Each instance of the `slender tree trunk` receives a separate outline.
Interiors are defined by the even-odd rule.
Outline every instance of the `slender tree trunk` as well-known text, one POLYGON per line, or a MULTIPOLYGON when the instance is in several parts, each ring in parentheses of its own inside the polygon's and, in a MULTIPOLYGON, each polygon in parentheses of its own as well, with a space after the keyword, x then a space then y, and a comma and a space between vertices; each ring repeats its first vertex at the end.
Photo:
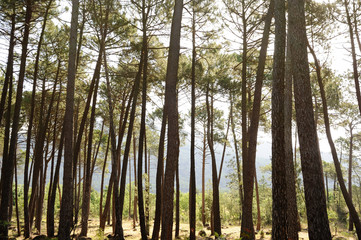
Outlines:
POLYGON ((204 227, 206 224, 205 207, 205 170, 206 152, 206 128, 204 128, 203 139, 203 147, 202 164, 202 223, 204 227))
MULTIPOLYGON (((146 228, 144 208, 143 185, 143 156, 144 144, 144 140, 146 129, 146 113, 147 91, 147 76, 148 54, 148 39, 146 31, 146 22, 145 4, 145 0, 142 0, 143 6, 142 5, 143 27, 143 65, 144 63, 143 70, 142 95, 142 103, 141 120, 141 124, 139 137, 138 152, 138 184, 137 188, 138 192, 138 206, 141 234, 143 240, 147 238, 148 232, 147 234, 146 228)), ((148 159, 144 159, 146 161, 148 159)), ((147 149, 144 150, 147 151, 147 149)))
MULTIPOLYGON (((101 189, 100 196, 99 213, 99 221, 101 222, 102 217, 103 213, 103 201, 104 187, 104 183, 105 171, 107 164, 107 160, 109 151, 110 139, 110 135, 109 133, 108 138, 105 153, 103 164, 101 179, 101 184, 100 191, 101 189)), ((103 231, 105 230, 103 229, 102 229, 103 231)), ((110 190, 109 188, 108 190, 110 190)))
POLYGON ((75 78, 76 72, 76 54, 77 32, 78 18, 79 4, 79 0, 72 0, 72 16, 70 33, 69 50, 68 77, 67 87, 66 106, 64 121, 64 151, 65 149, 64 158, 64 169, 65 169, 63 177, 63 195, 61 204, 58 238, 66 240, 70 239, 71 226, 73 222, 72 216, 73 206, 73 132, 74 99, 75 78))
POLYGON ((163 193, 162 189, 164 170, 164 151, 165 137, 167 120, 167 116, 165 111, 163 111, 162 122, 161 126, 159 142, 158 149, 158 161, 157 165, 156 184, 156 197, 155 216, 154 223, 153 227, 152 240, 158 240, 159 236, 160 227, 162 212, 162 207, 163 193))
POLYGON ((227 145, 228 141, 228 137, 230 125, 231 119, 232 118, 228 117, 226 133, 224 141, 222 155, 220 167, 218 177, 218 185, 219 185, 221 178, 223 167, 224 162, 226 153, 227 145))
POLYGON ((137 228, 136 227, 136 222, 138 221, 137 208, 138 197, 137 186, 138 179, 137 178, 137 165, 136 148, 136 139, 134 135, 133 140, 133 151, 134 165, 134 180, 135 178, 134 185, 134 192, 133 209, 133 229, 137 228))
MULTIPOLYGON (((315 53, 313 49, 308 45, 311 53, 315 61, 316 67, 317 78, 320 89, 321 96, 322 102, 324 119, 326 131, 327 138, 330 146, 333 159, 337 176, 338 181, 340 185, 341 191, 345 200, 345 201, 350 213, 350 217, 355 225, 358 238, 361 238, 361 223, 359 217, 355 208, 352 202, 351 194, 347 192, 346 186, 343 179, 341 166, 339 161, 334 143, 332 137, 330 127, 330 123, 328 115, 328 109, 325 91, 321 74, 321 68, 315 53)), ((351 158, 352 160, 352 152, 350 152, 351 158)))
MULTIPOLYGON (((34 115, 35 105, 36 88, 37 82, 39 65, 41 49, 49 12, 53 0, 50 0, 47 5, 43 21, 42 28, 39 39, 35 61, 34 67, 33 80, 32 96, 31 101, 31 106, 27 136, 25 164, 24 179, 27 180, 28 170, 27 168, 29 163, 30 153, 30 145, 32 138, 32 132, 34 115)), ((32 223, 33 219, 32 220, 34 208, 35 195, 34 195, 37 189, 37 185, 32 187, 32 196, 30 200, 30 206, 28 208, 28 201, 27 203, 28 195, 28 183, 24 184, 24 220, 25 224, 24 233, 25 237, 29 237, 32 223), (34 206, 31 206, 32 201, 34 206)), ((33 163, 39 167, 36 170, 34 166, 35 173, 33 174, 37 180, 38 173, 41 165, 33 163)), ((34 182, 34 178, 33 176, 33 184, 34 182)), ((36 184, 38 183, 36 180, 36 184)))
POLYGON ((327 239, 331 239, 329 224, 328 220, 327 211, 320 156, 318 152, 319 145, 318 145, 312 102, 309 69, 307 51, 307 40, 305 22, 305 18, 304 1, 300 0, 289 0, 289 15, 290 43, 292 66, 292 70, 294 78, 294 91, 296 112, 296 116, 300 146, 302 168, 304 185, 309 234, 310 240, 315 239, 320 240, 327 239))
POLYGON ((238 187, 239 199, 239 208, 240 206, 239 214, 240 214, 239 218, 241 221, 242 217, 243 194, 242 191, 242 182, 241 169, 239 156, 238 147, 238 143, 236 134, 235 130, 235 126, 233 114, 233 96, 231 92, 230 94, 230 112, 231 128, 233 136, 233 139, 235 151, 236 160, 237 172, 238 187))
POLYGON ((356 95, 357 99, 360 113, 361 115, 361 96, 359 80, 358 64, 357 59, 355 46, 354 37, 354 33, 351 18, 349 11, 348 5, 348 1, 347 0, 343 0, 346 13, 346 17, 349 30, 350 39, 351 45, 351 52, 353 65, 354 83, 355 81, 356 95))
MULTIPOLYGON (((93 136, 95 121, 95 116, 97 97, 99 82, 99 77, 96 81, 96 84, 94 90, 90 120, 89 132, 88 139, 87 152, 86 157, 84 177, 85 179, 83 187, 84 187, 82 202, 82 208, 81 231, 80 236, 87 236, 88 228, 88 223, 90 207, 91 182, 92 178, 91 169, 92 148, 93 142, 93 136)), ((102 51, 103 45, 101 47, 100 54, 100 61, 101 63, 102 51)), ((105 39, 102 40, 102 45, 104 44, 105 39)))
POLYGON ((260 203, 259 192, 257 176, 257 171, 255 171, 255 176, 254 174, 255 180, 255 185, 256 197, 257 213, 257 219, 256 230, 259 231, 260 231, 261 227, 261 216, 260 203))
POLYGON ((251 208, 248 209, 249 216, 246 212, 246 216, 249 218, 247 224, 246 220, 243 224, 244 219, 242 215, 244 214, 245 206, 243 204, 244 210, 240 213, 240 217, 242 220, 241 232, 241 236, 250 236, 253 240, 254 236, 254 232, 252 211, 253 191, 254 169, 250 168, 247 168, 246 161, 248 158, 248 152, 249 148, 248 141, 249 143, 247 128, 248 127, 247 120, 247 62, 248 58, 247 56, 248 46, 247 27, 246 6, 245 0, 241 0, 242 12, 242 21, 243 25, 242 42, 242 72, 241 77, 242 81, 241 86, 241 116, 242 138, 242 152, 243 168, 244 170, 243 175, 248 176, 250 181, 246 183, 246 176, 242 183, 253 185, 245 190, 244 198, 249 198, 247 201, 251 203, 251 204, 247 206, 251 208), (248 233, 243 234, 244 230, 248 233), (248 193, 245 192, 248 191, 248 193))
POLYGON ((139 66, 134 85, 134 94, 132 103, 132 107, 130 115, 128 130, 127 139, 124 153, 123 158, 123 164, 121 177, 120 182, 120 188, 119 197, 117 193, 116 201, 119 208, 117 211, 116 217, 117 219, 115 231, 115 237, 117 238, 124 239, 124 234, 122 224, 122 216, 124 204, 125 187, 126 181, 126 176, 128 164, 129 155, 132 136, 135 116, 138 95, 140 86, 141 76, 143 66, 144 54, 144 48, 142 48, 141 53, 139 66))
POLYGON ((292 142, 292 90, 292 81, 291 59, 290 50, 289 37, 287 37, 287 50, 286 54, 285 77, 285 113, 284 111, 285 119, 285 152, 286 170, 287 192, 287 229, 288 237, 294 240, 298 240, 298 234, 299 226, 298 217, 296 188, 295 175, 295 169, 293 161, 292 142))
POLYGON ((11 28, 9 44, 8 57, 7 61, 7 65, 4 82, 1 95, 0 106, 0 124, 1 124, 4 112, 6 101, 9 85, 10 80, 13 73, 14 50, 15 44, 16 46, 15 37, 15 33, 16 21, 15 16, 16 18, 15 7, 15 1, 13 1, 12 9, 13 11, 11 17, 11 28))
POLYGON ((131 174, 132 176, 131 170, 132 172, 131 166, 131 162, 129 162, 129 219, 133 218, 132 217, 131 205, 132 201, 132 183, 131 174))
MULTIPOLYGON (((352 200, 352 171, 353 153, 353 139, 352 126, 350 126, 350 132, 349 149, 349 160, 348 177, 348 190, 350 199, 352 200)), ((351 214, 349 214, 349 224, 348 229, 349 231, 353 231, 353 222, 351 214)))
POLYGON ((175 171, 176 177, 175 176, 176 184, 176 204, 175 209, 176 213, 175 220, 175 238, 179 238, 180 230, 180 193, 179 176, 179 163, 177 163, 176 168, 176 173, 175 171))
POLYGON ((20 219, 19 214, 18 197, 18 185, 17 168, 17 163, 15 160, 15 170, 14 168, 15 174, 15 198, 16 214, 17 231, 17 235, 20 236, 21 236, 20 219))
POLYGON ((287 190, 286 173, 285 146, 285 130, 284 126, 285 122, 284 111, 285 111, 284 102, 284 89, 285 67, 286 30, 285 4, 285 0, 275 0, 275 44, 273 70, 272 99, 272 197, 273 201, 272 216, 272 239, 287 240, 287 207, 286 188, 287 190))
MULTIPOLYGON (((111 153, 112 163, 112 167, 111 178, 110 183, 108 189, 106 204, 103 215, 100 225, 103 230, 105 226, 105 221, 108 211, 110 215, 110 200, 112 189, 113 191, 113 199, 118 200, 118 186, 117 181, 118 175, 117 170, 118 168, 116 139, 114 123, 113 121, 114 117, 113 111, 114 111, 113 103, 111 97, 111 93, 110 80, 107 62, 107 57, 105 49, 103 52, 104 56, 104 65, 106 76, 107 94, 107 98, 109 110, 110 128, 111 153)), ((116 218, 113 217, 113 230, 114 228, 114 222, 117 228, 120 220, 119 216, 121 216, 121 210, 119 205, 114 205, 113 201, 113 208, 115 208, 116 218)), ((115 239, 119 239, 120 237, 115 230, 115 239)), ((110 9, 107 9, 107 13, 108 11, 110 9)), ((106 32, 103 34, 106 35, 106 32)))
MULTIPOLYGON (((54 217, 56 193, 57 187, 59 182, 60 168, 61 162, 64 143, 64 129, 63 129, 61 134, 58 153, 53 182, 52 187, 49 191, 49 196, 47 212, 47 233, 48 237, 53 237, 55 232, 54 227, 54 217)), ((60 201, 61 203, 61 198, 59 194, 60 201)))
POLYGON ((218 179, 217 174, 216 159, 213 144, 213 98, 211 95, 211 103, 209 103, 209 95, 210 87, 209 89, 209 84, 208 82, 206 95, 207 117, 207 133, 208 145, 211 153, 212 163, 212 177, 213 197, 212 208, 213 214, 214 232, 220 236, 221 236, 221 222, 220 213, 219 198, 219 194, 218 179))
POLYGON ((192 61, 191 84, 191 135, 190 158, 190 172, 189 195, 189 214, 190 240, 196 240, 196 235, 195 233, 196 229, 196 186, 195 163, 195 115, 196 95, 195 97, 196 79, 195 73, 196 69, 196 44, 195 40, 196 36, 195 29, 196 16, 195 5, 195 0, 192 3, 192 15, 193 13, 192 20, 192 61))
POLYGON ((268 12, 265 19, 265 23, 262 40, 261 47, 258 64, 256 79, 255 91, 253 103, 253 107, 249 131, 249 146, 248 159, 242 159, 243 163, 243 174, 244 196, 244 201, 242 211, 242 216, 241 237, 244 237, 246 239, 254 239, 254 232, 252 212, 252 208, 254 179, 254 175, 249 173, 254 173, 255 169, 255 164, 257 144, 258 126, 259 126, 260 110, 262 94, 262 89, 264 74, 265 64, 267 53, 268 44, 271 22, 273 16, 274 8, 274 0, 271 0, 268 12))
POLYGON ((27 53, 29 37, 30 29, 30 23, 32 15, 32 6, 33 2, 30 0, 26 0, 26 8, 25 25, 23 38, 22 43, 21 63, 20 64, 19 78, 17 86, 16 99, 13 116, 11 137, 9 150, 8 153, 5 153, 7 158, 3 158, 2 172, 1 177, 1 193, 0 216, 0 220, 2 223, 0 226, 0 234, 1 238, 7 238, 8 234, 8 224, 6 224, 9 218, 9 199, 11 195, 12 191, 11 187, 14 168, 14 163, 16 160, 16 154, 17 138, 19 127, 20 117, 20 113, 22 98, 24 80, 25 76, 27 53))
POLYGON ((163 189, 162 227, 161 238, 163 240, 167 240, 172 238, 173 216, 173 206, 174 184, 174 177, 179 151, 179 135, 177 91, 177 79, 179 59, 180 43, 181 28, 183 5, 183 0, 176 0, 175 3, 171 29, 170 43, 167 68, 166 79, 165 100, 165 104, 164 108, 168 119, 168 138, 167 155, 163 189))

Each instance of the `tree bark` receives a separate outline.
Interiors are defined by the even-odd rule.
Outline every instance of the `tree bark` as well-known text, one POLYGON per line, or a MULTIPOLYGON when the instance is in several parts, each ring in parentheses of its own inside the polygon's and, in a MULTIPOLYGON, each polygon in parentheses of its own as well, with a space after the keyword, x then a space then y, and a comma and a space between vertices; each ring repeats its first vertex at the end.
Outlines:
MULTIPOLYGON (((352 171, 353 153, 353 137, 352 126, 350 126, 350 132, 349 149, 349 160, 348 177, 348 190, 350 199, 352 200, 352 171)), ((349 214, 349 224, 348 229, 349 231, 353 231, 353 222, 351 214, 349 214)))
POLYGON ((272 215, 272 239, 287 240, 287 209, 286 188, 287 190, 286 173, 285 146, 285 130, 284 126, 285 122, 284 111, 284 88, 285 66, 286 31, 285 2, 284 0, 275 0, 275 9, 274 13, 275 19, 275 48, 274 52, 272 92, 272 198, 273 202, 272 215))
POLYGON ((337 176, 337 179, 340 185, 341 191, 345 200, 345 201, 350 213, 350 217, 355 225, 358 238, 361 238, 361 223, 359 217, 355 208, 352 202, 351 194, 347 192, 347 189, 343 179, 341 165, 338 159, 337 153, 332 137, 330 127, 330 123, 328 115, 328 107, 321 72, 321 68, 319 64, 318 60, 314 51, 308 43, 308 47, 314 59, 316 66, 317 79, 320 89, 321 97, 322 101, 323 111, 325 125, 327 138, 330 146, 333 159, 337 176))
POLYGON ((361 115, 361 96, 359 80, 358 64, 357 59, 355 46, 354 37, 354 33, 351 18, 349 11, 348 5, 348 1, 346 0, 343 1, 346 13, 346 17, 349 30, 350 39, 351 47, 351 51, 353 67, 354 80, 356 91, 356 96, 360 113, 361 115))
POLYGON ((179 59, 180 43, 181 28, 183 5, 183 0, 176 0, 175 3, 171 29, 170 42, 167 69, 166 78, 165 101, 165 111, 168 118, 168 137, 167 156, 163 190, 162 226, 161 239, 164 240, 172 239, 173 215, 173 205, 174 183, 174 175, 176 167, 179 149, 179 133, 177 99, 177 79, 179 59))
POLYGON ((310 240, 315 239, 320 240, 327 239, 331 239, 329 224, 328 220, 322 170, 320 158, 313 110, 310 81, 309 69, 307 51, 307 40, 305 22, 305 18, 304 1, 300 0, 289 0, 289 19, 291 59, 292 63, 292 70, 294 78, 294 91, 296 112, 296 116, 300 146, 302 171, 303 175, 309 234, 310 240))
POLYGON ((163 113, 160 134, 158 149, 158 161, 157 165, 156 184, 156 197, 155 216, 154 223, 153 227, 152 240, 158 240, 159 236, 160 226, 162 213, 163 187, 164 164, 164 151, 165 137, 167 120, 167 116, 165 110, 163 113))
POLYGON ((295 173, 295 169, 293 161, 292 138, 292 86, 293 79, 292 77, 290 47, 289 41, 290 37, 288 35, 287 40, 286 65, 285 66, 285 109, 284 116, 285 114, 285 150, 286 170, 287 192, 287 229, 288 237, 294 240, 298 240, 298 234, 299 226, 298 217, 296 188, 295 173))
POLYGON ((1 224, 0 225, 0 238, 7 238, 8 234, 8 224, 7 222, 9 218, 9 199, 11 195, 12 191, 11 187, 14 168, 14 163, 16 160, 16 152, 18 129, 19 131, 20 114, 22 99, 23 87, 25 75, 27 54, 28 45, 30 29, 30 23, 32 15, 32 7, 33 2, 30 0, 26 0, 26 6, 25 25, 23 38, 22 42, 22 46, 21 61, 20 66, 19 77, 17 86, 16 99, 13 116, 11 137, 9 150, 8 153, 5 153, 7 158, 4 158, 3 161, 1 179, 1 192, 0 217, 1 224))
MULTIPOLYGON (((144 208, 143 185, 143 160, 144 141, 146 129, 146 114, 147 92, 147 78, 148 56, 148 38, 146 30, 146 25, 147 23, 145 9, 145 0, 142 0, 143 5, 142 6, 143 30, 143 48, 142 46, 143 52, 143 71, 142 94, 142 99, 141 122, 138 149, 138 184, 137 188, 138 192, 138 206, 140 225, 142 240, 147 239, 148 232, 146 230, 145 217, 144 208)), ((146 161, 148 159, 144 159, 146 161)), ((144 150, 147 151, 147 149, 144 150)))
POLYGON ((195 1, 192 1, 192 55, 191 90, 191 135, 190 158, 190 172, 189 195, 189 214, 190 240, 196 240, 196 235, 195 233, 196 229, 196 185, 195 164, 195 114, 196 98, 195 94, 196 82, 196 59, 197 55, 196 48, 196 35, 195 30, 196 18, 195 5, 195 1))
POLYGON ((68 77, 67 87, 66 106, 64 121, 64 133, 65 137, 64 139, 65 143, 64 148, 65 151, 64 156, 64 169, 65 169, 63 177, 63 195, 61 204, 58 237, 59 239, 70 240, 70 236, 71 226, 73 222, 72 216, 73 206, 73 132, 74 97, 76 66, 76 54, 77 32, 78 18, 79 4, 79 0, 72 0, 72 16, 70 33, 69 50, 68 77))
POLYGON ((267 15, 266 15, 261 47, 258 64, 256 79, 255 91, 253 103, 253 107, 250 124, 249 133, 249 143, 248 158, 243 160, 243 175, 244 195, 244 199, 242 211, 242 216, 241 237, 244 237, 246 239, 254 239, 254 228, 253 223, 252 208, 254 179, 255 165, 257 142, 258 129, 260 116, 260 110, 262 94, 262 88, 264 76, 265 62, 266 61, 268 44, 271 22, 273 16, 274 8, 274 0, 271 0, 267 15))
POLYGON ((211 95, 211 103, 209 103, 209 93, 210 89, 209 86, 209 82, 207 85, 206 97, 207 115, 207 135, 208 145, 210 150, 212 162, 212 178, 213 198, 212 207, 213 215, 213 219, 214 229, 216 236, 218 239, 217 235, 221 237, 221 220, 220 215, 219 196, 219 192, 217 172, 216 160, 213 143, 213 98, 211 95))

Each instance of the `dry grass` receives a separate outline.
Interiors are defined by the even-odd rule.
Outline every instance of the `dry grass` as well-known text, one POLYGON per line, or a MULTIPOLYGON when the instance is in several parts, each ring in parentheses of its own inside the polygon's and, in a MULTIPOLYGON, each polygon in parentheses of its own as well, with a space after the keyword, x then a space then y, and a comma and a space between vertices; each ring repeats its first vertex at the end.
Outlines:
MULTIPOLYGON (((112 226, 107 225, 103 233, 99 233, 99 221, 94 219, 90 219, 89 224, 88 237, 94 240, 99 240, 108 239, 108 236, 111 236, 112 232, 112 226)), ((123 221, 123 227, 125 235, 125 239, 130 240, 137 240, 141 239, 139 223, 134 230, 133 225, 133 221, 128 219, 123 221)), ((222 233, 224 237, 228 240, 239 239, 240 230, 240 226, 226 226, 222 228, 222 233)), ((256 240, 260 240, 262 239, 267 240, 271 240, 270 228, 265 228, 260 231, 256 236, 256 240), (261 233, 261 232, 263 232, 263 239, 261 233)), ((180 239, 187 239, 189 232, 189 224, 180 224, 180 239)), ((344 233, 338 233, 333 239, 356 240, 356 238, 344 233)), ((309 240, 307 230, 304 230, 299 233, 299 240, 309 240)), ((201 229, 197 229, 197 234, 198 236, 199 231, 203 230, 206 232, 206 236, 210 237, 210 230, 205 228, 201 229)), ((41 234, 46 234, 46 224, 47 223, 43 222, 42 230, 41 234)), ((10 234, 14 237, 16 233, 16 229, 12 228, 10 234)), ((74 233, 76 235, 80 233, 80 227, 78 227, 74 233)), ((197 239, 202 240, 211 238, 205 238, 197 236, 197 239)), ((19 237, 15 239, 24 239, 23 237, 19 237)), ((152 230, 152 225, 150 229, 152 230)), ((35 237, 36 235, 32 236, 35 237)))

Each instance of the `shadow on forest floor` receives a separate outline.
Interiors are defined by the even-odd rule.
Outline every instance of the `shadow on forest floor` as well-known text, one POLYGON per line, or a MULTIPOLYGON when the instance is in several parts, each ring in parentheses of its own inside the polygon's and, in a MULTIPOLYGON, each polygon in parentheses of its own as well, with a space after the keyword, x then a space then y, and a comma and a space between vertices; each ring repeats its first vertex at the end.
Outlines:
MULTIPOLYGON (((101 231, 100 233, 98 228, 99 224, 99 221, 94 219, 89 220, 88 233, 88 239, 97 240, 105 240, 109 239, 108 236, 111 236, 112 230, 112 226, 107 225, 103 234, 101 231)), ((125 235, 125 239, 130 240, 137 240, 141 239, 139 224, 137 224, 135 230, 133 227, 133 220, 123 220, 123 227, 125 235)), ((231 240, 235 240, 239 239, 240 230, 240 226, 223 226, 222 229, 223 239, 231 240)), ((333 237, 333 239, 342 240, 356 240, 356 237, 353 236, 354 234, 343 231, 338 230, 337 235, 333 237)), ((256 240, 271 240, 271 228, 265 228, 258 232, 256 236, 256 240)), ((187 239, 189 230, 189 224, 180 224, 180 240, 187 239)), ((197 234, 202 230, 206 233, 206 237, 197 236, 197 239, 201 240, 205 240, 214 239, 214 236, 210 236, 210 230, 206 229, 207 228, 201 229, 197 229, 197 234)), ((299 233, 299 240, 308 240, 307 228, 299 233)), ((47 223, 43 222, 42 230, 41 234, 46 234, 46 224, 47 223)), ((16 228, 14 227, 11 230, 10 234, 15 237, 16 233, 16 228)), ((80 233, 80 227, 79 225, 75 232, 75 236, 80 233)), ((14 238, 18 240, 24 239, 23 237, 14 238)), ((16 226, 14 222, 12 226, 16 226)), ((335 231, 332 231, 334 236, 335 231)), ((152 225, 150 228, 152 232, 152 225)), ((37 237, 34 234, 33 237, 37 237)))

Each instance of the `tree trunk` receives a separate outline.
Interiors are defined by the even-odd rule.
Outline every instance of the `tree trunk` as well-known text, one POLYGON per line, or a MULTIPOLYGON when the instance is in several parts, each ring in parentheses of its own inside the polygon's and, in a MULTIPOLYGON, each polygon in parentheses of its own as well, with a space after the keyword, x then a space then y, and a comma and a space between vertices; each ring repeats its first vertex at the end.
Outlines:
POLYGON ((72 216, 73 206, 73 132, 74 99, 76 67, 75 65, 76 57, 77 29, 78 21, 79 0, 72 0, 72 16, 70 33, 69 50, 68 77, 67 87, 66 106, 64 121, 64 134, 65 138, 64 149, 65 150, 64 157, 64 169, 65 169, 63 177, 63 195, 61 204, 58 238, 66 240, 70 239, 71 226, 73 222, 72 216))
MULTIPOLYGON (((353 139, 352 126, 350 126, 350 131, 349 152, 349 160, 348 177, 348 190, 350 199, 352 200, 352 171, 353 153, 353 139)), ((351 214, 349 214, 349 224, 348 229, 349 231, 353 231, 353 223, 351 214)))
POLYGON ((196 232, 195 234, 196 228, 196 186, 195 163, 195 114, 196 98, 195 94, 196 82, 196 72, 195 74, 196 68, 196 37, 195 28, 196 18, 195 5, 195 1, 192 1, 192 55, 191 90, 191 135, 190 158, 190 172, 189 195, 189 218, 190 236, 190 240, 196 240, 196 232))
POLYGON ((64 143, 64 129, 63 129, 61 134, 58 152, 57 161, 54 174, 53 183, 49 192, 47 214, 47 233, 48 237, 53 237, 55 232, 54 227, 54 216, 56 192, 59 181, 60 168, 61 162, 64 143))
POLYGON ((127 139, 125 149, 123 156, 123 161, 122 172, 120 182, 120 191, 116 198, 117 205, 120 208, 115 210, 117 211, 116 215, 117 223, 116 221, 115 236, 117 238, 124 239, 124 234, 122 226, 122 216, 124 204, 125 187, 126 181, 126 176, 128 164, 129 155, 132 136, 135 116, 137 104, 137 100, 140 86, 141 76, 143 66, 144 54, 144 50, 142 47, 139 66, 134 85, 134 93, 130 115, 128 130, 127 139))
POLYGON ((242 159, 243 163, 243 175, 244 195, 244 199, 242 211, 242 216, 241 237, 250 239, 254 239, 254 232, 252 210, 253 193, 254 179, 255 165, 256 153, 257 145, 258 125, 259 127, 260 110, 262 94, 262 88, 264 75, 265 63, 266 60, 271 21, 273 16, 274 6, 274 0, 271 0, 268 12, 265 19, 265 25, 263 33, 261 47, 258 64, 256 79, 255 91, 253 103, 253 107, 249 131, 249 142, 248 159, 242 159))
POLYGON ((272 239, 287 240, 287 209, 286 188, 287 190, 286 173, 285 146, 285 130, 284 126, 285 122, 284 112, 285 108, 284 103, 284 89, 285 67, 286 30, 285 4, 285 0, 275 0, 275 9, 274 13, 275 19, 275 44, 273 68, 272 99, 272 198, 273 202, 272 215, 272 239))
POLYGON ((256 230, 259 231, 260 231, 261 227, 261 221, 260 204, 259 194, 258 185, 257 176, 257 172, 256 170, 254 175, 255 179, 255 187, 256 195, 257 211, 257 221, 256 230))
MULTIPOLYGON (((143 65, 144 63, 143 70, 142 97, 141 125, 140 129, 138 149, 138 184, 137 188, 138 192, 138 206, 140 225, 142 240, 147 239, 148 234, 146 230, 145 216, 144 209, 143 184, 143 156, 144 144, 144 140, 146 129, 146 113, 147 91, 147 76, 148 54, 148 39, 146 31, 146 23, 145 4, 145 0, 142 0, 143 6, 142 5, 143 27, 143 65)), ((148 159, 144 159, 146 161, 148 159)), ((147 149, 144 150, 147 151, 147 149)))
POLYGON ((235 151, 236 160, 237 172, 238 187, 239 199, 239 205, 240 209, 239 214, 240 214, 239 218, 241 221, 242 217, 242 213, 243 199, 242 186, 242 182, 241 169, 239 156, 238 149, 238 143, 235 130, 235 126, 233 114, 233 96, 231 92, 230 94, 230 112, 231 128, 233 136, 233 140, 235 151))
POLYGON ((158 161, 157 165, 156 186, 156 197, 155 216, 154 223, 153 227, 152 240, 158 240, 159 236, 160 226, 162 213, 162 209, 163 191, 162 192, 163 186, 164 164, 164 151, 165 137, 167 120, 167 116, 165 111, 163 112, 162 121, 160 135, 158 149, 158 161))
POLYGON ((175 238, 179 238, 180 230, 180 193, 179 176, 179 164, 177 161, 176 169, 176 173, 175 171, 176 177, 176 204, 175 209, 176 213, 175 220, 175 238))
POLYGON ((354 38, 354 35, 352 23, 350 13, 349 14, 348 2, 347 0, 343 0, 344 4, 346 13, 346 17, 349 30, 350 39, 351 45, 351 52, 353 65, 354 83, 355 81, 356 95, 357 99, 360 113, 361 115, 361 96, 359 80, 358 65, 356 53, 354 38))
POLYGON ((213 217, 213 221, 215 234, 218 234, 218 236, 221 236, 221 220, 220 215, 219 196, 219 192, 217 172, 215 152, 214 153, 213 140, 213 96, 211 96, 211 103, 209 103, 209 93, 210 89, 209 86, 209 82, 207 85, 206 97, 207 115, 207 133, 208 145, 211 153, 212 165, 212 178, 213 198, 212 205, 213 217))
POLYGON ((26 6, 25 25, 22 42, 22 49, 19 76, 17 87, 16 98, 15 106, 13 116, 11 137, 9 151, 4 155, 8 158, 3 158, 2 172, 1 177, 1 193, 0 216, 0 220, 2 223, 0 226, 0 236, 3 236, 5 239, 8 235, 8 226, 7 222, 9 218, 9 199, 11 195, 12 191, 11 187, 14 168, 14 163, 16 160, 16 154, 17 138, 19 127, 20 117, 20 113, 22 98, 24 80, 25 76, 27 53, 29 37, 30 29, 30 24, 32 13, 32 6, 33 2, 30 0, 26 0, 26 6))
POLYGON ((138 197, 137 186, 138 179, 137 178, 137 165, 136 148, 136 139, 134 135, 133 140, 133 147, 134 171, 134 192, 133 209, 133 229, 136 229, 136 222, 138 221, 137 208, 138 197))
POLYGON ((205 208, 205 170, 206 152, 206 128, 204 128, 203 136, 203 146, 202 163, 202 223, 205 228, 206 223, 205 208))
POLYGON ((166 77, 165 102, 164 110, 168 119, 168 138, 167 154, 165 174, 164 178, 163 195, 162 222, 162 226, 161 239, 164 240, 172 239, 173 215, 173 206, 174 184, 174 177, 179 151, 179 135, 177 91, 177 79, 179 59, 180 43, 181 28, 183 5, 183 0, 176 0, 175 3, 171 29, 169 52, 166 77))
MULTIPOLYGON (((103 212, 103 201, 104 187, 104 183, 105 171, 107 164, 107 160, 109 151, 110 139, 110 135, 109 133, 108 138, 105 153, 103 164, 101 179, 100 197, 99 212, 99 221, 100 223, 102 218, 103 212)), ((105 230, 103 229, 102 229, 103 231, 105 230)))
POLYGON ((11 30, 10 35, 9 46, 7 64, 6 70, 3 87, 2 90, 0 104, 0 124, 1 124, 4 112, 9 84, 11 77, 13 73, 14 50, 15 44, 16 46, 15 37, 15 33, 16 21, 15 16, 16 18, 15 7, 15 0, 13 3, 13 11, 11 17, 11 30))
MULTIPOLYGON (((90 205, 91 183, 92 178, 91 169, 92 148, 93 142, 93 136, 95 121, 95 116, 97 97, 99 82, 99 78, 98 76, 94 90, 90 120, 89 132, 88 139, 87 152, 86 157, 84 177, 85 179, 83 187, 84 187, 82 199, 82 208, 81 231, 80 236, 87 236, 88 228, 88 224, 90 205)), ((100 63, 102 58, 102 50, 105 39, 103 37, 99 53, 100 63)))
MULTIPOLYGON (((286 65, 285 66, 285 109, 284 116, 285 114, 285 156, 286 170, 287 192, 287 229, 288 237, 294 240, 298 240, 299 223, 298 220, 299 217, 297 208, 296 179, 293 160, 292 139, 292 87, 293 78, 292 77, 291 63, 290 46, 289 41, 290 37, 288 35, 287 40, 286 65)), ((295 136, 295 140, 297 139, 295 136)), ((296 152, 295 155, 296 158, 296 152)))
MULTIPOLYGON (((328 107, 322 78, 321 73, 321 68, 319 64, 318 60, 314 51, 308 43, 309 50, 313 56, 316 66, 317 79, 320 89, 321 97, 322 101, 323 111, 325 125, 327 138, 330 146, 333 159, 337 176, 338 181, 340 185, 341 191, 345 200, 345 201, 350 213, 350 217, 355 225, 358 238, 361 238, 361 223, 359 217, 355 208, 352 202, 351 194, 347 192, 346 186, 343 179, 341 165, 339 161, 334 143, 332 137, 330 127, 330 123, 328 115, 328 107)), ((350 152, 351 158, 352 160, 352 152, 350 152)))
POLYGON ((15 198, 16 214, 17 231, 17 235, 20 236, 21 236, 20 219, 19 215, 18 198, 18 185, 17 168, 17 163, 15 160, 15 170, 14 168, 15 174, 15 198))
POLYGON ((327 239, 331 239, 330 231, 327 213, 326 203, 321 162, 318 147, 317 136, 313 112, 311 90, 307 50, 307 40, 305 22, 305 18, 304 1, 300 0, 289 0, 289 16, 290 42, 292 69, 294 80, 294 91, 296 112, 296 116, 300 146, 302 171, 303 175, 307 215, 310 240, 315 239, 320 240, 327 239))

